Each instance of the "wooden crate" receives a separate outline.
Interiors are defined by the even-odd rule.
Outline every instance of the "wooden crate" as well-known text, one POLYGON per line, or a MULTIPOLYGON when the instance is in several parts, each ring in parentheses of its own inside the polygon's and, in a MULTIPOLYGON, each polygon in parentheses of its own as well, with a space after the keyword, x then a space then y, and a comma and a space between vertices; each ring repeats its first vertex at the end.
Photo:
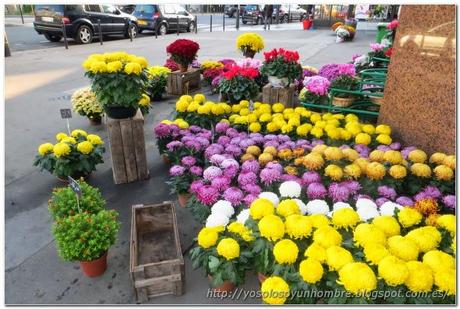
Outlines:
POLYGON ((273 104, 276 103, 281 103, 288 107, 292 108, 296 106, 294 97, 295 91, 295 85, 291 85, 288 87, 274 87, 268 84, 263 87, 262 91, 263 97, 262 99, 263 103, 273 104))
POLYGON ((201 74, 199 69, 193 68, 186 72, 174 71, 169 74, 167 80, 167 93, 171 95, 179 95, 188 94, 190 91, 195 90, 200 88, 200 82, 201 74))
POLYGON ((183 285, 185 280, 184 263, 180 241, 174 205, 172 202, 164 202, 163 204, 151 205, 132 205, 131 239, 130 244, 130 273, 134 285, 136 297, 138 302, 144 302, 153 297, 170 294, 179 295, 183 295, 183 285))
POLYGON ((113 175, 115 184, 127 183, 146 179, 150 176, 147 164, 144 130, 144 119, 140 110, 138 110, 136 115, 132 118, 120 119, 114 119, 107 117, 107 126, 111 155, 113 175))

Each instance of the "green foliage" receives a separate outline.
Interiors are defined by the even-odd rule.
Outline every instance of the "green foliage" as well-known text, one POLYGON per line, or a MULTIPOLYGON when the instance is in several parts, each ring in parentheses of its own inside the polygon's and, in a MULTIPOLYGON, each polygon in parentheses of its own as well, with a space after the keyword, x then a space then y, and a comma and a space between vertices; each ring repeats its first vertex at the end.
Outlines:
POLYGON ((189 193, 189 188, 191 183, 195 180, 194 176, 189 173, 191 172, 186 171, 183 175, 177 176, 171 176, 169 181, 167 181, 167 183, 170 188, 170 193, 173 194, 184 194, 189 193))
POLYGON ((117 219, 118 213, 113 210, 103 210, 97 213, 79 213, 73 216, 61 218, 53 226, 52 232, 55 238, 59 254, 65 261, 91 261, 96 259, 103 255, 115 242, 120 225, 117 219))
MULTIPOLYGON (((330 88, 340 89, 345 90, 349 90, 353 91, 358 89, 359 84, 358 80, 354 77, 344 74, 343 74, 338 77, 333 80, 332 80, 330 88)), ((351 97, 354 95, 347 93, 335 93, 334 95, 338 97, 344 97, 342 98, 351 97)))
POLYGON ((166 90, 167 80, 167 75, 160 75, 152 78, 148 80, 147 88, 147 92, 149 93, 151 97, 159 96, 163 94, 166 90))
POLYGON ((97 213, 102 210, 103 210, 106 203, 99 190, 96 188, 89 185, 85 182, 81 180, 77 180, 80 186, 82 193, 77 206, 77 198, 75 193, 70 186, 63 188, 57 188, 53 190, 52 196, 49 202, 49 211, 52 217, 55 221, 70 216, 74 215, 80 211, 90 214, 97 213))
POLYGON ((207 218, 210 214, 210 207, 203 204, 194 196, 196 195, 192 195, 192 196, 188 201, 186 205, 186 209, 187 207, 191 212, 195 220, 196 220, 202 224, 204 224, 205 223, 207 218))
POLYGON ((245 99, 249 100, 253 98, 257 95, 259 91, 259 87, 256 82, 252 79, 238 75, 229 80, 223 78, 220 82, 218 86, 218 90, 222 93, 226 94, 229 102, 238 102, 245 99))
POLYGON ((288 78, 289 83, 291 83, 295 80, 300 79, 302 72, 302 68, 300 64, 296 62, 286 62, 284 57, 276 57, 273 61, 265 62, 261 69, 261 73, 270 76, 275 76, 279 78, 288 78))
POLYGON ((115 73, 111 73, 95 74, 90 71, 85 72, 85 76, 89 77, 92 82, 92 89, 96 94, 98 100, 102 106, 113 106, 132 107, 137 108, 139 100, 141 99, 147 85, 148 79, 146 70, 143 70, 139 75, 133 74, 124 74, 123 72, 115 73))

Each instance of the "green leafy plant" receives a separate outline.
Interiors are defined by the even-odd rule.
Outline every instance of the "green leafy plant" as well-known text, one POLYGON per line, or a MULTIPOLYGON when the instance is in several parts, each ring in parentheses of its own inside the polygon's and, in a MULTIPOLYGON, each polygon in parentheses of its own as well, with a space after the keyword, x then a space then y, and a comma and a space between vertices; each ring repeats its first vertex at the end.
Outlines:
POLYGON ((103 111, 102 107, 97 100, 96 95, 91 89, 90 87, 84 87, 74 92, 71 98, 72 105, 75 112, 79 113, 81 116, 85 116, 90 119, 99 119, 103 116, 103 111))
POLYGON ((103 210, 106 203, 99 190, 96 188, 89 185, 85 182, 81 180, 77 180, 81 189, 81 195, 77 204, 77 196, 70 186, 63 188, 55 188, 53 191, 52 196, 48 203, 49 207, 49 211, 53 219, 57 220, 74 215, 81 211, 90 214, 97 213, 102 210, 103 210))
MULTIPOLYGON (((352 91, 353 91, 358 89, 359 83, 357 79, 356 78, 346 74, 343 74, 332 80, 330 88, 352 91)), ((344 98, 354 97, 354 95, 349 93, 334 93, 334 96, 344 98)))
POLYGON ((87 134, 84 130, 76 129, 68 136, 64 133, 60 133, 56 134, 57 144, 46 143, 39 145, 38 152, 32 165, 40 167, 40 170, 46 170, 60 178, 64 178, 71 176, 76 179, 89 175, 92 171, 96 170, 96 165, 103 162, 103 154, 105 151, 104 143, 98 135, 92 134, 87 134))
POLYGON ((65 261, 92 261, 102 256, 115 242, 120 225, 117 219, 118 213, 113 210, 102 210, 97 213, 89 213, 85 212, 79 213, 73 216, 63 218, 58 220, 54 225, 52 231, 55 238, 59 254, 65 261))
POLYGON ((223 77, 220 82, 218 86, 218 90, 222 93, 226 95, 229 102, 234 103, 238 102, 244 99, 248 100, 253 98, 257 95, 259 91, 259 87, 254 79, 259 75, 258 71, 252 68, 242 68, 237 66, 233 66, 228 72, 223 73, 223 77))
POLYGON ((166 91, 167 79, 168 76, 171 71, 169 68, 161 66, 155 66, 148 68, 148 80, 147 91, 153 99, 157 98, 161 98, 162 94, 166 91))
POLYGON ((261 69, 261 73, 270 76, 275 76, 281 79, 286 77, 290 83, 300 78, 303 71, 301 66, 299 62, 299 56, 297 52, 285 50, 281 48, 279 49, 274 49, 268 53, 264 53, 265 60, 261 69))

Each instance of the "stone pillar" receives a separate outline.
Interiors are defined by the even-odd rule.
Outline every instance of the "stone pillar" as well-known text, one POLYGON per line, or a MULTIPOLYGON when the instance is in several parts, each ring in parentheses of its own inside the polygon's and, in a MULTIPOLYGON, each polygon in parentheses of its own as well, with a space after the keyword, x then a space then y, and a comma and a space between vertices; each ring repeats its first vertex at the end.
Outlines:
POLYGON ((437 151, 455 154, 455 97, 456 77, 455 72, 456 64, 455 59, 456 55, 455 10, 455 5, 402 5, 399 18, 400 24, 397 31, 384 94, 384 102, 381 107, 378 122, 388 124, 393 128, 394 136, 406 145, 414 145, 430 153, 437 151))

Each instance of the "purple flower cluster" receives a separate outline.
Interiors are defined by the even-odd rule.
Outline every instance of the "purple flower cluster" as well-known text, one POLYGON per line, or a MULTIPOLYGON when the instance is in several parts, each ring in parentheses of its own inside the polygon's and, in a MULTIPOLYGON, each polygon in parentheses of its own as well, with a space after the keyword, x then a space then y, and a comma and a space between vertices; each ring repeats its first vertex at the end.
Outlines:
POLYGON ((303 84, 307 90, 311 93, 319 95, 323 95, 327 94, 328 91, 330 86, 330 82, 327 78, 320 76, 314 76, 310 77, 306 77, 303 82, 303 84))
POLYGON ((319 69, 318 75, 319 75, 326 78, 330 81, 332 81, 341 75, 347 75, 354 76, 356 75, 355 68, 353 64, 327 64, 323 66, 319 69))

